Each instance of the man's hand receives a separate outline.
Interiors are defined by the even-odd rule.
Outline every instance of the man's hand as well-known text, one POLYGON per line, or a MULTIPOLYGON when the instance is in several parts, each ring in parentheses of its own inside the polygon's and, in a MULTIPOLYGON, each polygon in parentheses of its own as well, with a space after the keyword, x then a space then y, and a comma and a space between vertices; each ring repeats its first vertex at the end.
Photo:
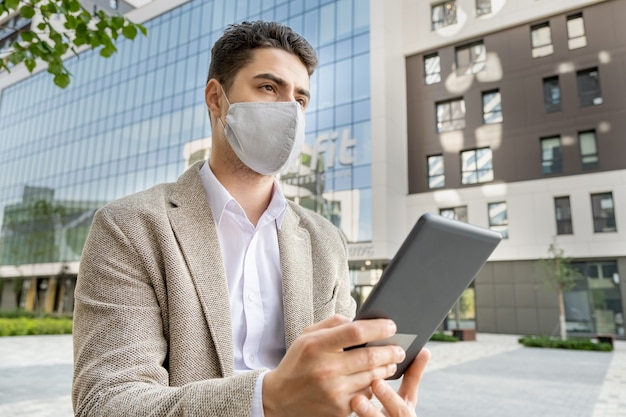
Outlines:
POLYGON ((374 381, 385 379, 395 373, 397 363, 401 362, 405 356, 403 349, 397 346, 386 346, 366 347, 344 351, 344 348, 358 345, 392 336, 396 331, 396 326, 392 321, 384 319, 351 321, 345 317, 337 315, 307 328, 290 348, 277 368, 266 375, 263 381, 262 393, 265 417, 295 416, 331 416, 345 417, 352 412, 351 403, 355 397, 367 399, 371 396, 371 388, 374 381))
POLYGON ((361 417, 415 417, 418 398, 418 392, 419 384, 431 355, 429 350, 423 348, 405 373, 400 387, 397 393, 390 387, 388 383, 382 380, 373 381, 372 390, 383 406, 383 410, 379 410, 364 396, 355 396, 351 402, 352 409, 361 417))

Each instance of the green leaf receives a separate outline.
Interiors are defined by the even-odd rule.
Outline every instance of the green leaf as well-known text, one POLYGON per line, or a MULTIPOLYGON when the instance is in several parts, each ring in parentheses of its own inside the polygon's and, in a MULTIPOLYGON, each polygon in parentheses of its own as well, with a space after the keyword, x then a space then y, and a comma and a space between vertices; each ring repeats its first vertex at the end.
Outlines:
POLYGON ((67 15, 66 16, 66 21, 64 25, 65 28, 71 30, 76 29, 78 23, 77 19, 73 16, 69 14, 67 15))
POLYGON ((31 19, 35 14, 35 10, 31 7, 27 5, 23 5, 20 10, 20 14, 23 18, 27 19, 31 19))
POLYGON ((51 14, 55 14, 59 12, 59 10, 57 7, 56 3, 52 1, 51 1, 41 6, 41 10, 44 11, 44 10, 49 13, 51 14))
POLYGON ((40 22, 37 26, 37 28, 41 31, 45 30, 47 26, 45 22, 40 22))
POLYGON ((16 65, 23 61, 25 57, 23 53, 19 52, 13 52, 13 53, 9 55, 8 59, 11 64, 16 65))
POLYGON ((54 76, 54 84, 63 89, 64 89, 68 86, 70 82, 70 78, 68 74, 67 74, 61 73, 63 74, 58 74, 54 76))
POLYGON ((6 0, 5 3, 6 7, 13 10, 17 9, 18 5, 19 7, 20 0, 6 0))
POLYGON ((53 40, 55 44, 62 44, 63 42, 62 35, 55 31, 53 32, 51 32, 49 36, 51 40, 53 40))
POLYGON ((75 32, 76 36, 81 37, 85 36, 88 30, 87 24, 83 22, 77 24, 75 32))
POLYGON ((89 40, 89 43, 92 49, 94 49, 102 45, 102 43, 98 38, 94 37, 89 40))
POLYGON ((63 73, 63 67, 61 63, 59 62, 53 62, 49 64, 48 68, 48 72, 54 74, 59 74, 63 73))
POLYGON ((107 22, 103 20, 100 20, 96 25, 97 29, 101 32, 104 32, 109 26, 107 22))
POLYGON ((78 0, 71 0, 73 1, 69 1, 68 8, 68 10, 72 13, 78 12, 80 9, 81 8, 80 3, 78 0))
POLYGON ((69 47, 69 45, 62 43, 61 44, 57 44, 54 49, 54 53, 60 57, 66 53, 69 47))
POLYGON ((137 26, 141 32, 144 36, 147 36, 147 30, 144 26, 140 24, 136 24, 136 28, 137 26))
POLYGON ((123 27, 122 32, 125 38, 130 39, 132 39, 131 40, 135 38, 137 34, 137 28, 133 25, 128 25, 123 27))
POLYGON ((122 28, 125 22, 125 19, 121 16, 113 16, 111 19, 111 25, 113 29, 118 30, 122 28))
POLYGON ((24 42, 31 42, 36 38, 36 34, 35 34, 32 32, 25 31, 27 32, 22 32, 21 31, 20 36, 24 42))
POLYGON ((28 72, 33 72, 33 71, 37 65, 37 61, 31 58, 27 58, 24 60, 24 64, 28 70, 28 72))
POLYGON ((73 44, 78 47, 89 43, 87 39, 82 37, 81 38, 77 38, 73 40, 73 44))
POLYGON ((88 23, 91 21, 92 17, 90 13, 86 11, 82 11, 79 15, 80 21, 81 19, 84 23, 88 23))
POLYGON ((35 45, 37 45, 37 49, 44 54, 49 54, 51 51, 51 47, 46 43, 48 42, 39 42, 35 45))
POLYGON ((107 58, 111 56, 117 51, 115 47, 113 45, 109 45, 101 49, 100 54, 102 56, 107 58))

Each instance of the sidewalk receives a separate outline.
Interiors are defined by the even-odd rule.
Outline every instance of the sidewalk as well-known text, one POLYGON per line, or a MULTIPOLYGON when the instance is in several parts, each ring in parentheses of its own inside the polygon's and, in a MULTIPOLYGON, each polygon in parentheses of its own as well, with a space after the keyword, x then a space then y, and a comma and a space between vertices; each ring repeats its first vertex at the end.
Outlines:
MULTIPOLYGON (((433 355, 422 383, 418 411, 419 417, 529 417, 584 417, 626 417, 626 342, 618 341, 613 353, 524 348, 517 343, 517 336, 504 335, 478 334, 477 341, 452 343, 431 342, 428 346, 433 355)), ((72 348, 71 335, 61 336, 0 337, 0 417, 69 417, 73 415, 70 400, 72 365, 72 348)))
POLYGON ((617 341, 613 353, 526 348, 517 343, 517 336, 478 334, 478 342, 462 342, 450 344, 434 343, 429 344, 433 357, 421 386, 418 413, 420 417, 460 416, 469 417, 520 417, 524 416, 575 417, 626 417, 626 342, 617 341))

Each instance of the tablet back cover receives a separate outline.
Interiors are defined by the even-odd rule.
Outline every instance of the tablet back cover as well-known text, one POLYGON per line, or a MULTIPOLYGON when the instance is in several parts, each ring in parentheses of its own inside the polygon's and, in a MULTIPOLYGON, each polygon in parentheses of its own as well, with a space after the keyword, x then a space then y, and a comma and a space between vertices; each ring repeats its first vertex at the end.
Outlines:
MULTIPOLYGON (((357 319, 385 318, 392 319, 397 325, 397 335, 391 341, 404 347, 407 352, 407 358, 403 363, 398 365, 398 370, 391 380, 400 377, 417 354, 430 338, 439 325, 482 267, 501 239, 500 233, 428 213, 420 217, 399 250, 385 270, 372 292, 357 313, 357 319)), ((388 344, 390 341, 384 341, 376 344, 388 344)))

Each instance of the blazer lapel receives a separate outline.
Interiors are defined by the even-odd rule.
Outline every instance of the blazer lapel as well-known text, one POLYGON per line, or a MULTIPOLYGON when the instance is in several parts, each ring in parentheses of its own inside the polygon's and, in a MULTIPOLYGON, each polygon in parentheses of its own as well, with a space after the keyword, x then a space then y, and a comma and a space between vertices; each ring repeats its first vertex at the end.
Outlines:
POLYGON ((234 366, 231 317, 228 286, 215 225, 206 194, 199 172, 202 163, 198 163, 184 173, 176 183, 170 198, 171 206, 168 213, 172 228, 187 264, 201 303, 220 362, 221 369, 224 376, 232 375, 234 366))
POLYGON ((278 233, 278 239, 281 262, 283 284, 283 301, 285 328, 286 346, 288 349, 306 327, 312 325, 314 320, 313 303, 311 244, 309 235, 307 230, 299 226, 299 218, 289 206, 286 210, 282 226, 278 233))

